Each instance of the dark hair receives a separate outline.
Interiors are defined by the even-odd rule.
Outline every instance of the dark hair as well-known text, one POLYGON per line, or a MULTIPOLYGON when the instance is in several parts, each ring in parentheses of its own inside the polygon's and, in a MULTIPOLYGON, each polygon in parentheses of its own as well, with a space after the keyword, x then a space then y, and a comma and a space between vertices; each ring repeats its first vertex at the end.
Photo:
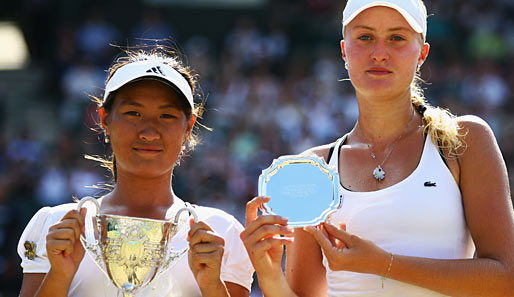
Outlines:
MULTIPOLYGON (((180 73, 187 81, 193 93, 193 97, 198 99, 201 103, 196 103, 193 109, 185 102, 181 101, 181 105, 188 120, 194 115, 200 118, 203 113, 203 100, 200 89, 198 85, 198 76, 190 67, 186 66, 180 53, 175 46, 157 45, 142 45, 135 48, 120 48, 122 56, 115 60, 115 61, 107 71, 108 73, 106 83, 110 80, 114 73, 121 67, 134 62, 149 60, 156 60, 168 65, 180 73)), ((113 151, 111 158, 109 159, 98 156, 85 155, 85 158, 100 162, 101 166, 109 169, 113 176, 114 183, 117 181, 116 164, 116 159, 113 151)), ((197 127, 194 127, 191 133, 188 135, 186 143, 182 149, 176 164, 178 165, 182 156, 186 153, 194 148, 199 142, 197 134, 197 127)), ((108 114, 111 110, 117 91, 111 94, 104 103, 103 98, 90 95, 91 99, 96 103, 99 108, 104 108, 108 114)), ((103 132, 103 127, 98 122, 98 131, 103 132)))

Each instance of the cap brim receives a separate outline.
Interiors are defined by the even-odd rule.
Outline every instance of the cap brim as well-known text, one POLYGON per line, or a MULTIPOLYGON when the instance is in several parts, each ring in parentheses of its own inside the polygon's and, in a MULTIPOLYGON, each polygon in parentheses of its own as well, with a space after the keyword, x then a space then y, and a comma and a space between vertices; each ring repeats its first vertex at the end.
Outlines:
POLYGON ((123 66, 116 70, 109 81, 107 83, 103 101, 105 103, 112 93, 129 83, 145 79, 154 79, 160 81, 169 86, 184 97, 188 105, 192 108, 194 108, 194 101, 191 88, 185 78, 177 71, 172 67, 159 61, 137 61, 123 66))
MULTIPOLYGON (((162 77, 151 75, 147 75, 149 76, 144 76, 134 79, 133 80, 126 83, 111 91, 108 95, 108 96, 112 96, 113 95, 123 87, 136 82, 146 80, 152 80, 157 81, 165 85, 173 90, 184 102, 189 108, 192 108, 191 104, 190 104, 188 99, 178 87, 167 80, 162 78, 162 77)), ((103 101, 109 100, 109 98, 107 98, 103 101)))

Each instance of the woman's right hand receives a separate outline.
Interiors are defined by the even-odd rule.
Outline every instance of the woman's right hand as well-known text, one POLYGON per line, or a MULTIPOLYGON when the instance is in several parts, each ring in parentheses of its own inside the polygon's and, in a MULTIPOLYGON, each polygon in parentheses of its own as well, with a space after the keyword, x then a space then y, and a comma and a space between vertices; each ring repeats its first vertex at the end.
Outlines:
POLYGON ((72 210, 66 213, 60 221, 50 227, 46 239, 46 247, 49 260, 51 265, 50 272, 63 278, 71 280, 75 274, 83 257, 85 252, 80 240, 80 235, 84 233, 84 225, 86 213, 86 209, 82 208, 80 211, 72 210))
POLYGON ((384 250, 379 247, 371 241, 347 232, 345 224, 340 224, 339 228, 328 221, 315 227, 313 226, 306 227, 305 230, 311 234, 316 240, 322 249, 324 254, 327 259, 330 269, 336 271, 349 271, 361 273, 370 273, 378 275, 384 273, 384 269, 387 270, 392 254, 384 250))
POLYGON ((268 197, 256 197, 246 204, 246 227, 240 236, 244 244, 252 263, 261 282, 267 279, 272 281, 280 278, 280 274, 283 278, 282 266, 283 246, 291 244, 293 240, 292 236, 293 232, 292 228, 287 227, 287 219, 276 215, 270 215, 258 216, 258 210, 262 205, 271 199, 268 197), (281 237, 282 234, 287 237, 281 237))

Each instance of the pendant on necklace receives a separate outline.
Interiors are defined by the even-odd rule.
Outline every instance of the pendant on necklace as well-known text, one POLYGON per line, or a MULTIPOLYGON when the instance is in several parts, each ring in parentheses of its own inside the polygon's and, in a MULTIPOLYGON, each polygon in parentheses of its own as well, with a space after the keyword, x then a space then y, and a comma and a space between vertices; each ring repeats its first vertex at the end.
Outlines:
POLYGON ((385 178, 385 172, 379 164, 373 171, 373 175, 376 180, 381 181, 385 178))

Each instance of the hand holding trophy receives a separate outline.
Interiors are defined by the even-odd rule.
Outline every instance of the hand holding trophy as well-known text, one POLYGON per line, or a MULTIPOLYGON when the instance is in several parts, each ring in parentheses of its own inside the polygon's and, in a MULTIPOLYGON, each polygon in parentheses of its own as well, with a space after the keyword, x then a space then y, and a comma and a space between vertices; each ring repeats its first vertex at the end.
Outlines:
POLYGON ((91 197, 85 197, 78 203, 77 211, 87 202, 93 202, 96 207, 96 214, 95 218, 96 228, 95 232, 98 236, 98 240, 91 242, 81 235, 81 242, 90 256, 116 287, 120 289, 125 297, 133 296, 140 289, 145 287, 180 260, 187 253, 188 247, 177 251, 170 249, 169 244, 177 231, 179 218, 182 212, 189 211, 197 222, 196 212, 191 208, 185 207, 178 210, 174 219, 169 221, 104 214, 100 215, 100 206, 97 200, 91 197))

